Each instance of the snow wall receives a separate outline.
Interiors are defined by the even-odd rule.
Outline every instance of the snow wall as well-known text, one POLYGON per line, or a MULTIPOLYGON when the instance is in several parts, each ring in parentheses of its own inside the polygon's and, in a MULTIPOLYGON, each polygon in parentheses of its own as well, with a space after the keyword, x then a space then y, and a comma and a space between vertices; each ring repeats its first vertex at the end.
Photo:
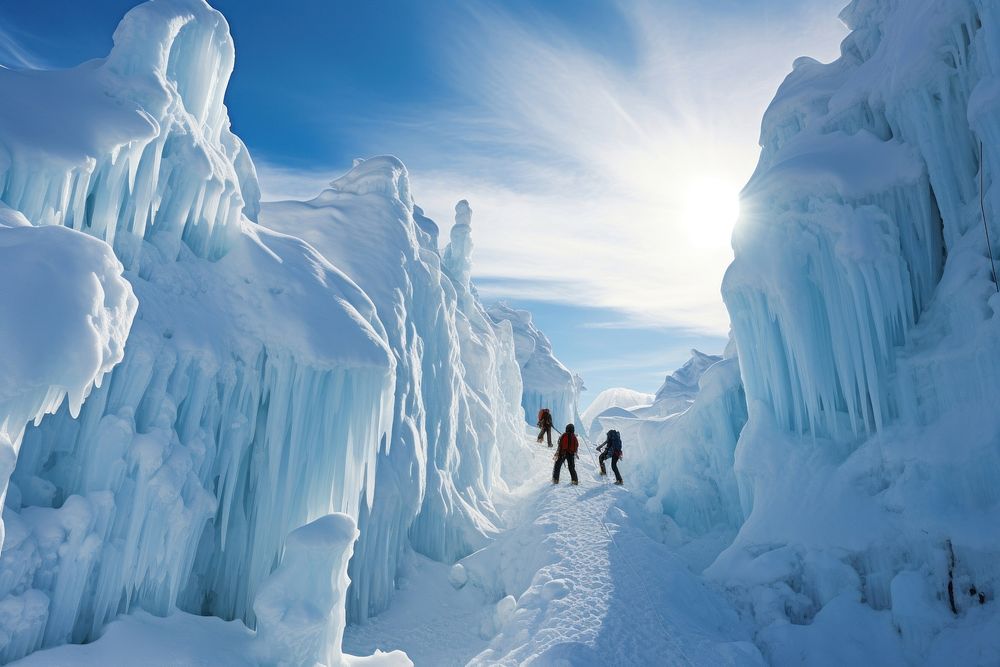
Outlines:
POLYGON ((436 244, 436 226, 413 206, 405 168, 394 157, 363 161, 312 202, 275 204, 262 213, 254 167, 243 143, 231 133, 223 98, 235 55, 226 20, 201 0, 154 0, 130 11, 116 30, 111 55, 65 71, 0 71, 0 265, 0 282, 25 290, 3 294, 2 340, 0 414, 6 528, 0 562, 0 663, 46 646, 93 639, 111 618, 140 608, 163 616, 176 608, 255 624, 254 603, 261 585, 281 562, 286 536, 298 527, 339 511, 358 523, 361 533, 350 568, 349 616, 357 621, 389 604, 399 555, 409 548, 448 561, 480 547, 497 526, 490 494, 504 486, 500 475, 523 442, 521 390, 512 326, 487 319, 467 278, 472 242, 455 245, 444 268, 436 244), (258 225, 260 217, 286 233, 258 225))

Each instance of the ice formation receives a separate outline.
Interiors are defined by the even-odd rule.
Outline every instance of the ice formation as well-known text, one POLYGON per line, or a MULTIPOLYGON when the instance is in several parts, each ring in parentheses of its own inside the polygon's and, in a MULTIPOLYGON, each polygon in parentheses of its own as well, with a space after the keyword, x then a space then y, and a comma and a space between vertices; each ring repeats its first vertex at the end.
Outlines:
POLYGON ((0 307, 38 325, 30 330, 0 325, 0 417, 5 473, 12 473, 3 516, 7 527, 0 562, 0 662, 15 659, 39 648, 94 639, 115 616, 144 610, 159 616, 186 611, 256 624, 255 601, 283 556, 296 560, 296 542, 286 549, 286 536, 303 525, 339 511, 359 523, 361 534, 351 565, 350 614, 359 620, 388 604, 400 555, 409 547, 450 562, 483 544, 499 523, 490 498, 506 484, 501 474, 522 445, 521 382, 512 327, 488 319, 469 281, 470 237, 444 253, 456 261, 443 268, 435 224, 413 206, 404 166, 391 157, 363 161, 312 202, 271 205, 265 217, 289 234, 264 228, 254 167, 243 144, 231 133, 223 98, 235 55, 227 23, 202 0, 153 0, 130 11, 117 28, 111 55, 65 71, 0 71, 0 282, 24 289, 0 293, 0 307), (45 412, 56 412, 23 431, 45 412))
MULTIPOLYGON (((20 506, 24 492, 44 494, 49 490, 44 484, 23 491, 16 485, 7 485, 16 465, 27 424, 61 408, 77 416, 85 399, 95 386, 100 388, 111 368, 122 359, 125 342, 136 308, 136 299, 128 282, 122 276, 122 266, 106 243, 62 227, 31 227, 23 216, 0 203, 0 336, 0 496, 8 506, 20 506)), ((41 561, 33 536, 21 518, 5 510, 0 532, 4 545, 0 568, 0 643, 0 662, 22 656, 40 644, 50 612, 48 596, 31 586, 41 561)), ((92 558, 93 544, 84 543, 85 535, 77 530, 68 548, 82 547, 84 559, 92 558)), ((65 527, 71 529, 78 504, 72 503, 65 514, 68 525, 52 525, 48 530, 53 537, 65 527)))
POLYGON ((482 546, 499 522, 489 500, 505 458, 512 461, 523 444, 520 405, 521 384, 514 356, 514 337, 510 326, 487 318, 467 279, 472 245, 468 204, 457 206, 461 232, 452 236, 462 241, 445 248, 446 265, 433 243, 434 223, 414 210, 406 169, 396 158, 385 156, 361 161, 312 201, 264 203, 260 220, 273 228, 300 235, 343 270, 373 299, 397 362, 393 431, 379 456, 372 506, 363 508, 358 522, 362 533, 352 564, 349 618, 359 621, 387 606, 399 560, 407 545, 435 559, 452 561, 482 546))
POLYGON ((342 661, 341 643, 346 623, 346 612, 344 604, 349 583, 347 568, 358 533, 354 520, 344 514, 329 514, 291 532, 287 538, 281 563, 260 588, 254 602, 254 610, 258 621, 255 639, 257 654, 263 664, 314 665, 339 665, 342 661))
POLYGON ((625 443, 624 474, 649 509, 669 517, 660 529, 688 562, 722 585, 749 611, 757 629, 754 641, 772 664, 987 664, 1000 652, 1000 614, 997 609, 1000 503, 995 488, 1000 472, 1000 417, 994 407, 1000 392, 1000 296, 993 283, 980 198, 991 237, 998 238, 996 169, 1000 162, 1000 7, 988 2, 855 0, 841 14, 851 28, 838 60, 826 65, 800 58, 763 120, 761 162, 743 194, 742 215, 733 238, 735 258, 722 285, 735 341, 721 361, 695 358, 690 373, 674 373, 651 407, 598 417, 601 427, 621 429, 625 443))
MULTIPOLYGON (((692 357, 679 369, 668 375, 651 406, 617 413, 609 409, 597 417, 592 439, 602 441, 607 430, 613 428, 621 433, 626 458, 623 466, 631 491, 646 499, 646 510, 668 516, 690 541, 719 531, 730 540, 745 518, 740 505, 734 462, 738 438, 747 420, 747 409, 737 359, 732 356, 725 358, 692 350, 692 357)), ((718 549, 693 555, 693 562, 703 567, 718 553, 718 549)))
POLYGON ((578 401, 582 386, 582 380, 568 369, 554 356, 551 341, 534 325, 530 311, 513 308, 501 301, 490 305, 488 312, 494 322, 509 322, 513 328, 517 362, 520 367, 523 384, 522 404, 525 418, 531 425, 536 422, 539 409, 546 407, 551 410, 556 427, 562 429, 566 423, 579 423, 578 401))
POLYGON ((994 176, 1000 163, 1000 5, 980 0, 892 2, 888 0, 854 0, 841 15, 851 30, 835 63, 799 59, 763 119, 761 161, 743 196, 743 215, 734 236, 735 257, 722 289, 731 316, 750 413, 734 461, 743 512, 749 516, 738 537, 707 572, 746 594, 760 629, 757 640, 771 660, 901 663, 976 660, 975 656, 996 655, 999 618, 993 600, 1000 583, 996 480, 1000 472, 1000 423, 995 406, 1000 390, 1000 299, 992 282, 979 196, 993 239, 1000 237, 996 216, 1000 203, 994 176))

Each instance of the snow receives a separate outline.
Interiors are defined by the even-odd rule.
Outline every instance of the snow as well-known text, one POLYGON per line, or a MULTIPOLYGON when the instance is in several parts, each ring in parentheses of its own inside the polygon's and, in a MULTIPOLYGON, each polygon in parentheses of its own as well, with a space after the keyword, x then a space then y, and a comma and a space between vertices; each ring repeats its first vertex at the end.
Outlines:
POLYGON ((0 430, 13 440, 19 440, 26 422, 56 410, 66 397, 71 412, 78 415, 85 397, 122 358, 126 337, 136 309, 136 297, 121 275, 123 268, 107 245, 85 235, 60 228, 34 228, 23 217, 0 203, 0 286, 0 312, 4 312, 0 327, 0 430))
POLYGON ((719 591, 705 584, 663 543, 650 537, 656 517, 643 511, 626 490, 610 485, 596 474, 596 460, 582 449, 592 445, 581 443, 580 487, 550 485, 550 450, 533 444, 526 463, 535 473, 501 508, 511 527, 488 546, 460 561, 469 581, 458 590, 448 584, 449 568, 416 556, 408 558, 406 576, 394 605, 365 625, 347 627, 344 649, 367 654, 376 649, 401 648, 418 664, 461 665, 571 664, 576 665, 629 664, 765 664, 750 638, 750 628, 719 591))

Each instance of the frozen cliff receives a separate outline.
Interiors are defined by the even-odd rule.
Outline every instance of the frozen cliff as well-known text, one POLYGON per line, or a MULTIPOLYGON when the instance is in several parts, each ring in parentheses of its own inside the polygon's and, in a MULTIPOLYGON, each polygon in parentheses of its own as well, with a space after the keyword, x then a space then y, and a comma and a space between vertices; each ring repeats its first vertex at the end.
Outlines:
POLYGON ((580 422, 578 411, 579 394, 582 389, 582 380, 563 365, 554 355, 551 342, 534 324, 530 312, 513 308, 502 302, 490 305, 488 312, 491 319, 497 323, 508 322, 513 329, 517 362, 520 367, 523 381, 523 396, 522 403, 525 420, 532 425, 536 424, 538 410, 546 406, 551 410, 556 428, 562 430, 565 424, 580 422))
POLYGON ((242 142, 231 132, 223 99, 235 56, 226 20, 201 0, 153 0, 130 11, 115 32, 112 54, 65 71, 0 71, 0 283, 19 287, 0 291, 0 437, 5 531, 0 563, 0 663, 58 644, 93 640, 118 615, 136 613, 132 626, 145 624, 143 612, 179 617, 158 627, 194 628, 198 620, 176 610, 241 621, 262 631, 263 652, 279 649, 283 613, 319 609, 297 660, 341 662, 338 642, 344 612, 359 620, 389 603, 398 558, 409 547, 449 562, 481 546, 498 524, 491 495, 506 488, 501 473, 521 446, 521 386, 512 327, 488 319, 468 279, 472 245, 454 242, 444 269, 433 223, 414 208, 404 167, 392 157, 362 161, 312 202, 274 204, 262 213, 254 166, 242 142), (337 548, 315 564, 331 582, 300 608, 289 597, 296 569, 315 560, 311 544, 328 538, 337 548), (349 610, 345 611, 345 568, 355 534, 329 516, 342 515, 361 529, 350 566, 349 610))
POLYGON ((993 597, 1000 586, 997 477, 1000 473, 1000 421, 995 406, 1000 394, 1000 300, 992 281, 981 202, 991 237, 998 239, 1000 142, 1000 5, 979 0, 854 0, 841 15, 852 30, 833 64, 799 59, 763 119, 761 163, 743 193, 743 213, 733 238, 735 257, 722 289, 731 317, 750 414, 734 459, 742 511, 748 517, 734 543, 708 571, 746 596, 760 629, 757 640, 773 662, 977 663, 997 654, 1000 620, 993 597))

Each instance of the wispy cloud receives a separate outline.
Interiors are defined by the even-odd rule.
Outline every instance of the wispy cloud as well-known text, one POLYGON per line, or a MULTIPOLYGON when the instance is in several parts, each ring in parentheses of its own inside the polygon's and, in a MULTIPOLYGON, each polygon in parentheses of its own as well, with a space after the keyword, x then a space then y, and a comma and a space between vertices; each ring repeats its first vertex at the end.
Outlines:
POLYGON ((477 164, 415 177, 415 192, 430 213, 446 212, 458 196, 469 197, 475 210, 476 275, 509 279, 516 296, 616 308, 631 323, 724 333, 729 325, 719 292, 722 275, 732 256, 729 241, 737 193, 755 165, 760 115, 795 57, 804 53, 832 58, 844 30, 835 17, 840 0, 816 0, 777 23, 768 15, 736 10, 730 18, 716 6, 681 10, 655 3, 628 3, 621 6, 633 34, 634 63, 626 67, 606 60, 562 29, 539 20, 528 26, 502 11, 479 6, 470 12, 478 28, 462 32, 453 43, 454 78, 479 106, 475 124, 481 136, 490 128, 499 153, 524 157, 515 176, 493 166, 504 161, 490 156, 461 156, 477 164))
POLYGON ((0 66, 18 69, 42 69, 46 67, 44 61, 24 47, 19 40, 4 26, 0 25, 0 66))
MULTIPOLYGON (((390 133, 402 154, 419 156, 410 162, 414 197, 447 233, 455 200, 469 198, 474 209, 475 273, 484 294, 615 309, 629 326, 674 328, 724 335, 729 322, 718 289, 731 256, 729 237, 736 215, 736 197, 755 165, 760 116, 794 58, 805 53, 825 60, 833 57, 844 30, 835 17, 844 0, 747 0, 726 11, 734 3, 677 3, 623 2, 619 8, 631 35, 627 65, 604 57, 568 29, 539 15, 527 19, 490 4, 467 4, 442 54, 460 103, 416 109, 373 121, 382 136, 390 133), (781 12, 765 9, 783 3, 781 12)), ((286 196, 316 187, 321 179, 265 163, 261 179, 268 196, 286 196)))
POLYGON ((311 199, 321 192, 339 174, 335 171, 327 171, 311 167, 297 167, 280 164, 255 155, 254 161, 262 191, 261 196, 264 201, 299 200, 311 199))
POLYGON ((605 372, 641 371, 661 379, 668 373, 681 366, 690 356, 691 347, 679 346, 674 346, 652 352, 627 354, 610 359, 597 360, 580 364, 575 370, 585 376, 605 372))

